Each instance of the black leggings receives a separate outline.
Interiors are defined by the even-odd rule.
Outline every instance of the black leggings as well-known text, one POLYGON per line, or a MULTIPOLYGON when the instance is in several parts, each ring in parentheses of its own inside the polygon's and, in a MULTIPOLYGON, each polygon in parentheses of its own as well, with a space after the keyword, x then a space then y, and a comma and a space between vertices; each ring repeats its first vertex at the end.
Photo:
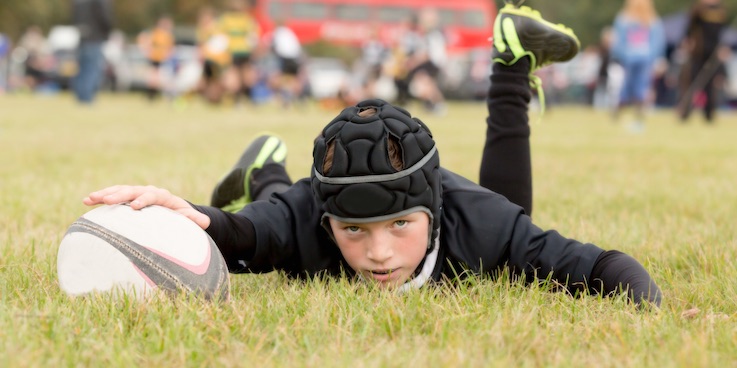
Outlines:
POLYGON ((510 67, 496 63, 492 65, 491 83, 486 100, 488 110, 486 138, 482 155, 479 184, 484 187, 505 196, 512 202, 522 207, 529 216, 532 212, 532 176, 530 146, 529 142, 530 132, 528 121, 528 104, 531 98, 531 90, 529 84, 529 58, 522 58, 510 67))

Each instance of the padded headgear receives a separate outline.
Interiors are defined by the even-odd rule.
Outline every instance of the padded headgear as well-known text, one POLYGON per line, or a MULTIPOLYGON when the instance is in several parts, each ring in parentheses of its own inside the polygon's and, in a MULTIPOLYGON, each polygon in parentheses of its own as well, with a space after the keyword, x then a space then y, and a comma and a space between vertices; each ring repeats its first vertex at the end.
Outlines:
POLYGON ((323 225, 330 231, 326 216, 345 222, 362 223, 386 220, 419 210, 426 212, 431 220, 428 248, 438 234, 440 221, 441 193, 441 176, 439 170, 439 156, 432 136, 426 125, 403 109, 391 105, 384 101, 376 99, 361 102, 345 109, 323 129, 322 134, 316 139, 313 152, 313 168, 311 178, 312 189, 323 211, 323 225), (389 154, 390 139, 398 149, 403 165, 400 169, 393 168, 389 154), (324 172, 327 150, 332 145, 332 166, 328 172, 324 172), (358 114, 369 109, 376 109, 375 113, 363 117, 358 114))

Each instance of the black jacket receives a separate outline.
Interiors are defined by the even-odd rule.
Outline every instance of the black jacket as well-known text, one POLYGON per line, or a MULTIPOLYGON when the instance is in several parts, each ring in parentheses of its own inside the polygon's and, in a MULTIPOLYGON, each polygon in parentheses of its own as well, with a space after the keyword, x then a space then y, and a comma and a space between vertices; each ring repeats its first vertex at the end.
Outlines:
MULTIPOLYGON (((534 225, 522 209, 505 198, 445 169, 441 169, 443 186, 439 256, 431 278, 438 280, 446 276, 452 278, 464 269, 480 274, 492 274, 507 265, 516 274, 523 274, 531 281, 535 275, 545 279, 552 271, 552 279, 572 288, 578 288, 590 276, 596 260, 604 251, 596 246, 565 238, 555 231, 545 231, 534 225)), ((232 272, 265 272, 280 270, 293 277, 311 276, 320 273, 338 274, 343 270, 350 271, 336 245, 320 224, 322 214, 315 201, 308 180, 304 179, 294 184, 288 191, 273 195, 269 201, 258 201, 250 204, 237 214, 226 213, 210 207, 196 207, 211 217, 212 222, 207 231, 222 251, 232 272), (255 231, 255 244, 242 244, 253 242, 251 231, 255 231)))

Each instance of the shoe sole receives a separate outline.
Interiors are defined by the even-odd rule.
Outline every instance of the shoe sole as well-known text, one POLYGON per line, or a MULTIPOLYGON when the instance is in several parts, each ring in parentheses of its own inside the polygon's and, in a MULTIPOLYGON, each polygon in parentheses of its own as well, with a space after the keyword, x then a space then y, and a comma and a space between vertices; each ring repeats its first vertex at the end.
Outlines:
MULTIPOLYGON (((494 35, 501 35, 498 40, 495 36, 494 47, 501 52, 505 52, 508 44, 510 50, 515 58, 510 64, 514 62, 518 59, 526 55, 531 57, 536 69, 545 65, 537 65, 537 59, 533 52, 529 51, 523 47, 520 39, 524 38, 529 48, 535 49, 536 48, 546 50, 546 55, 551 54, 555 56, 551 57, 546 57, 543 59, 553 59, 547 63, 554 62, 558 62, 570 60, 577 52, 567 55, 571 51, 570 43, 565 41, 551 44, 550 37, 541 37, 535 34, 526 34, 521 37, 518 34, 513 17, 521 17, 530 19, 563 35, 568 37, 575 42, 577 51, 580 47, 580 42, 572 29, 561 24, 555 24, 543 19, 540 13, 526 6, 518 8, 508 3, 503 9, 499 11, 498 18, 494 26, 494 35), (514 16, 502 19, 505 14, 514 16)), ((567 40, 564 36, 561 40, 567 40)))

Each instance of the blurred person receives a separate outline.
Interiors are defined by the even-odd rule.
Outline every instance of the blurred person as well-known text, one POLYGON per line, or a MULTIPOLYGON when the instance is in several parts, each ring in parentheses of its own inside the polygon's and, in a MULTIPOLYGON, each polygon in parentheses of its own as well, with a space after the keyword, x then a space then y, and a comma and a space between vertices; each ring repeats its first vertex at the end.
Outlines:
POLYGON ((104 44, 102 49, 107 68, 105 68, 105 79, 111 91, 119 91, 123 89, 120 83, 120 74, 125 73, 126 64, 124 59, 126 50, 126 36, 121 30, 115 30, 110 33, 109 39, 104 44))
MULTIPOLYGON (((435 284, 460 282, 470 275, 499 278, 508 271, 511 279, 533 284, 549 281, 551 288, 579 296, 588 293, 606 296, 622 294, 639 306, 659 306, 663 293, 642 265, 628 254, 567 238, 555 231, 544 231, 535 225, 522 207, 440 166, 438 147, 427 125, 402 108, 373 98, 342 110, 314 139, 311 176, 293 183, 285 169, 287 146, 275 135, 260 135, 245 151, 232 170, 214 188, 210 206, 194 205, 164 189, 148 186, 112 186, 89 194, 82 202, 86 205, 128 203, 135 210, 157 204, 179 212, 196 223, 213 238, 232 273, 265 273, 279 270, 291 278, 349 277, 377 288, 402 292, 435 284)), ((530 100, 530 72, 539 66, 565 59, 577 51, 575 35, 559 26, 552 27, 523 7, 518 14, 508 11, 499 20, 512 19, 512 26, 503 28, 506 36, 516 35, 519 42, 496 40, 493 70, 487 103, 489 125, 528 127, 527 105, 530 100)), ((527 136, 515 137, 514 129, 503 129, 495 142, 527 145, 527 136)))
POLYGON ((230 90, 236 104, 243 97, 250 98, 251 90, 257 81, 258 73, 254 65, 258 45, 261 35, 260 28, 252 13, 252 9, 248 5, 246 0, 228 0, 227 5, 227 10, 221 14, 219 21, 219 27, 228 37, 228 48, 231 59, 230 65, 227 69, 228 77, 232 86, 230 90))
POLYGON ((228 47, 229 43, 228 35, 222 30, 217 20, 217 16, 215 12, 212 8, 204 8, 199 11, 196 33, 198 49, 203 68, 199 90, 204 97, 206 101, 217 104, 222 102, 225 94, 225 86, 223 80, 223 76, 226 69, 230 66, 231 60, 231 54, 228 47))
POLYGON ((164 89, 165 82, 164 77, 167 72, 165 68, 173 66, 166 64, 172 61, 175 44, 175 40, 173 32, 174 26, 173 19, 167 15, 159 17, 154 28, 140 33, 138 39, 138 44, 147 58, 150 66, 149 74, 147 80, 147 88, 146 93, 149 100, 154 100, 164 89))
POLYGON ((9 89, 10 69, 9 57, 12 49, 12 44, 9 37, 2 33, 0 33, 0 94, 6 93, 9 89))
MULTIPOLYGON (((384 75, 384 66, 389 56, 390 49, 386 43, 380 38, 380 31, 378 26, 372 26, 369 37, 361 46, 361 56, 359 60, 359 72, 362 76, 362 82, 363 96, 375 97, 375 85, 384 75)), ((355 103, 349 104, 354 105, 355 103)))
POLYGON ((411 98, 409 83, 409 72, 413 66, 413 56, 421 47, 422 39, 418 15, 413 15, 402 22, 399 27, 397 41, 392 48, 390 60, 388 63, 388 69, 393 77, 397 93, 395 102, 399 105, 404 106, 408 103, 411 98))
POLYGON ((617 79, 617 71, 613 68, 621 68, 618 64, 612 62, 611 51, 613 40, 613 29, 608 26, 602 29, 600 33, 600 38, 598 48, 600 60, 597 76, 595 83, 593 103, 594 107, 609 110, 616 108, 619 100, 618 95, 619 91, 617 79))
POLYGON ((593 105, 593 101, 600 70, 601 55, 598 45, 590 45, 582 49, 571 64, 571 68, 575 68, 575 73, 570 74, 571 87, 568 91, 573 102, 584 104, 588 106, 593 105))
POLYGON ((629 127, 634 132, 643 132, 647 101, 653 82, 656 63, 663 61, 666 46, 662 22, 655 9, 652 0, 626 0, 623 7, 617 15, 613 24, 614 40, 611 51, 613 59, 623 67, 624 73, 624 80, 621 88, 619 102, 614 112, 614 116, 618 117, 622 108, 626 106, 635 107, 635 119, 629 127))
POLYGON ((445 112, 444 97, 440 89, 438 79, 443 69, 447 59, 447 55, 445 35, 439 24, 437 10, 432 8, 425 8, 420 13, 414 24, 414 30, 406 34, 406 68, 407 72, 402 83, 403 93, 405 99, 411 96, 416 98, 423 102, 425 108, 432 112, 441 113, 445 112))
POLYGON ((703 95, 703 115, 707 123, 712 123, 714 119, 714 113, 717 106, 718 92, 720 85, 719 81, 724 78, 726 72, 724 66, 729 54, 728 47, 720 45, 721 36, 726 27, 727 17, 726 9, 721 0, 696 0, 690 9, 688 24, 682 46, 688 56, 685 64, 682 69, 680 84, 680 96, 678 106, 678 113, 681 121, 685 122, 689 118, 694 106, 693 100, 695 95, 703 95))
POLYGON ((425 107, 428 111, 441 114, 445 113, 445 98, 440 88, 440 79, 447 63, 447 42, 445 33, 440 24, 437 10, 433 8, 426 8, 421 11, 422 39, 422 46, 416 56, 418 64, 409 72, 409 78, 411 82, 417 83, 417 91, 416 95, 425 103, 425 107))
POLYGON ((41 28, 37 25, 33 25, 28 27, 21 37, 18 43, 18 47, 25 56, 23 64, 24 70, 24 85, 28 90, 33 91, 48 80, 53 64, 53 57, 51 49, 41 28))
POLYGON ((302 46, 297 36, 292 29, 291 29, 280 20, 275 28, 269 38, 270 48, 277 61, 278 67, 277 75, 272 76, 272 85, 285 108, 289 106, 302 97, 305 83, 302 76, 303 53, 302 46))
POLYGON ((78 72, 72 83, 73 89, 77 100, 83 104, 91 104, 94 100, 101 83, 105 65, 105 61, 103 53, 103 45, 108 39, 113 28, 113 13, 111 0, 73 0, 73 21, 80 34, 80 39, 78 51, 78 72))

